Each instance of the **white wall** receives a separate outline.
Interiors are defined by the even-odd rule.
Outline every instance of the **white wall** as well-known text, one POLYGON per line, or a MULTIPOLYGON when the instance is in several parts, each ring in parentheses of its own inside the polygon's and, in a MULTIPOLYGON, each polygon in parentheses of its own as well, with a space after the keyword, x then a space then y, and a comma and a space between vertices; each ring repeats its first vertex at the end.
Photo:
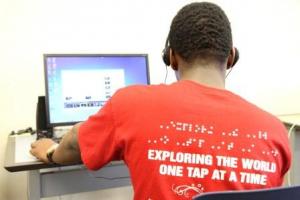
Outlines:
MULTIPOLYGON (((35 125, 35 108, 38 95, 44 95, 43 61, 42 53, 149 53, 151 82, 156 84, 164 81, 165 69, 161 59, 161 53, 169 27, 170 21, 180 7, 191 1, 183 0, 166 0, 162 1, 130 0, 93 0, 0 0, 0 69, 1 73, 0 84, 0 165, 3 166, 4 154, 7 136, 10 131, 35 125)), ((298 60, 300 56, 300 1, 294 0, 246 0, 242 1, 226 0, 214 1, 222 6, 229 17, 232 24, 235 45, 239 48, 241 57, 239 62, 228 77, 228 88, 234 91, 267 110, 277 115, 300 113, 300 81, 299 76, 300 72, 298 60)), ((1 166, 0 173, 0 199, 8 200, 25 199, 27 186, 25 173, 7 173, 1 166)), ((116 190, 111 190, 77 195, 65 196, 61 199, 100 199, 96 196, 102 197, 101 199, 132 199, 132 193, 131 188, 123 188, 116 190)), ((169 73, 168 82, 174 81, 174 77, 169 73)))

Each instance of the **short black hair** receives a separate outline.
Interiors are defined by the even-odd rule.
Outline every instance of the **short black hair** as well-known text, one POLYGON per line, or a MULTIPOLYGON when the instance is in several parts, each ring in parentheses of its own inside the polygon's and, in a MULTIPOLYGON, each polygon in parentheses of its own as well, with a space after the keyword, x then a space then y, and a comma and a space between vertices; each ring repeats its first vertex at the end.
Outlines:
POLYGON ((184 6, 177 14, 172 21, 168 38, 169 40, 169 44, 173 51, 179 54, 186 62, 191 62, 195 59, 204 58, 202 59, 211 58, 216 59, 221 62, 224 62, 229 55, 232 47, 232 36, 230 23, 224 11, 216 4, 205 2, 196 2, 184 6))

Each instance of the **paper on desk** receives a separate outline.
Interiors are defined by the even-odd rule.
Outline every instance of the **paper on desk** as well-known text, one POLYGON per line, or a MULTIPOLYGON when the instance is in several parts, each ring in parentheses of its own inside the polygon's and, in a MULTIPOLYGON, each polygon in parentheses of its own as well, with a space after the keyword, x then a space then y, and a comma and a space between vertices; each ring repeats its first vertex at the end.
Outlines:
POLYGON ((15 150, 15 161, 16 163, 27 162, 37 161, 37 158, 36 158, 30 154, 31 142, 32 144, 35 140, 36 142, 36 135, 31 135, 24 134, 26 135, 21 135, 15 136, 15 145, 16 149, 15 150))

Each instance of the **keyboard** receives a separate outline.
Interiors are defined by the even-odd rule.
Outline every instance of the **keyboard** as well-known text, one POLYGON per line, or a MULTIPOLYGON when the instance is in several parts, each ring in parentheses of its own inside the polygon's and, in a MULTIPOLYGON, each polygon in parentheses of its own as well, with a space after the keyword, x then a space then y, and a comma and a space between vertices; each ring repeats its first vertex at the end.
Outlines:
POLYGON ((35 141, 36 141, 36 136, 35 134, 31 135, 30 133, 21 135, 14 136, 10 136, 15 138, 15 148, 16 146, 15 153, 15 162, 17 163, 28 162, 37 161, 37 158, 36 158, 30 154, 31 144, 32 143, 35 141))

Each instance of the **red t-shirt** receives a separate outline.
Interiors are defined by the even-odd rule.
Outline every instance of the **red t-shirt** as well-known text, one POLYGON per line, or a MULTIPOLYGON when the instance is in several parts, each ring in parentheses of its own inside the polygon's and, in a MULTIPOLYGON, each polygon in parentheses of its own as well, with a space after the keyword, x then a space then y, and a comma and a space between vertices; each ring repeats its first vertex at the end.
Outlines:
POLYGON ((90 117, 79 129, 79 143, 83 162, 89 169, 96 170, 113 160, 124 160, 129 169, 134 190, 134 200, 166 200, 191 199, 194 195, 210 191, 252 189, 273 187, 282 185, 284 175, 290 167, 291 156, 286 129, 278 119, 238 96, 228 91, 204 86, 194 82, 185 80, 169 85, 133 86, 119 90, 98 113, 90 117))

